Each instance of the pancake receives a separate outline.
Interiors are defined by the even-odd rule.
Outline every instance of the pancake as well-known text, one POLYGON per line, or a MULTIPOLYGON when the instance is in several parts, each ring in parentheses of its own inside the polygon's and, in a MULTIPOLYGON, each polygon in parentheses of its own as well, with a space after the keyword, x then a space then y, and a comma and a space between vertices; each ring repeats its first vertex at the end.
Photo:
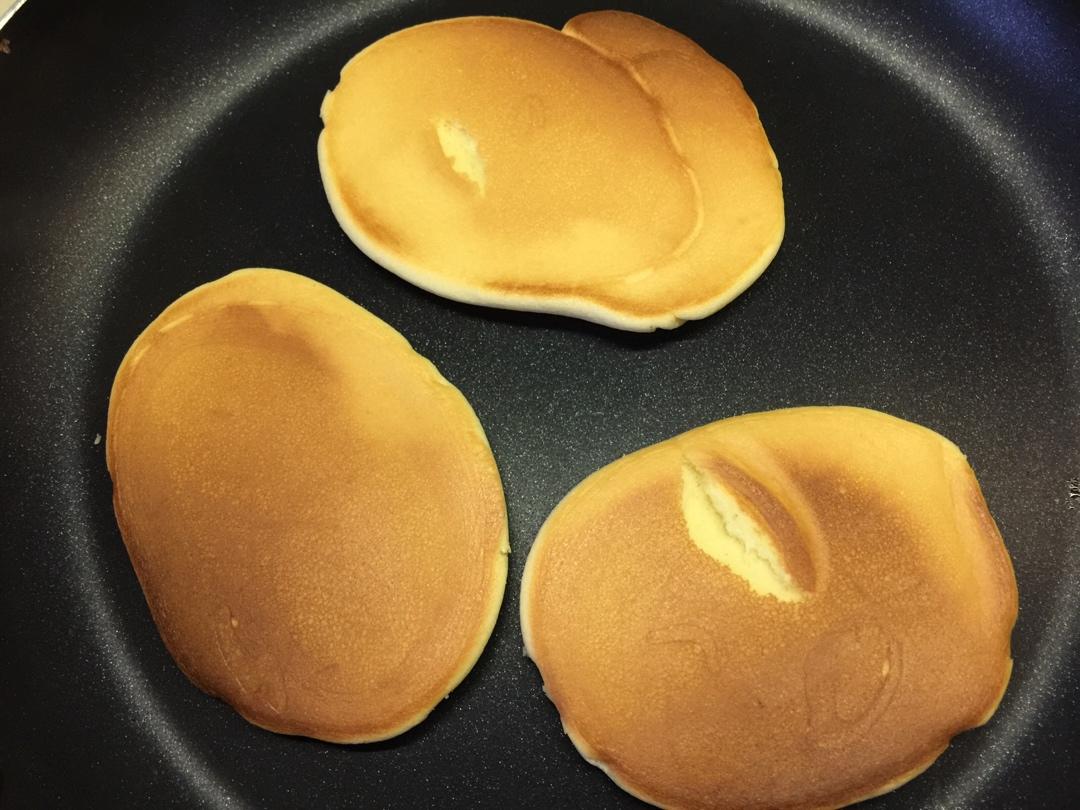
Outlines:
POLYGON ((736 76, 686 37, 637 15, 606 10, 572 18, 561 31, 528 21, 494 17, 448 19, 407 28, 380 39, 347 62, 337 87, 324 98, 318 160, 330 205, 344 231, 374 261, 420 287, 455 300, 503 308, 564 314, 628 330, 647 331, 710 315, 748 287, 773 259, 783 236, 784 221, 780 174, 756 110, 736 76))
POLYGON ((521 619, 527 654, 534 659, 566 730, 581 754, 636 797, 671 808, 829 808, 853 803, 897 787, 929 767, 956 733, 987 722, 1001 699, 1011 671, 1010 637, 1017 610, 1016 586, 1008 554, 966 458, 954 444, 925 428, 874 411, 843 407, 812 407, 753 414, 716 422, 626 456, 584 479, 553 511, 537 537, 526 564, 521 593, 521 619))
POLYGON ((505 587, 508 548, 505 506, 499 475, 480 423, 464 397, 394 329, 343 296, 307 278, 284 271, 248 268, 199 287, 170 305, 136 340, 117 371, 110 401, 106 447, 118 525, 157 627, 176 663, 197 686, 229 703, 250 722, 272 731, 351 743, 389 738, 419 723, 469 672, 490 636, 505 587))

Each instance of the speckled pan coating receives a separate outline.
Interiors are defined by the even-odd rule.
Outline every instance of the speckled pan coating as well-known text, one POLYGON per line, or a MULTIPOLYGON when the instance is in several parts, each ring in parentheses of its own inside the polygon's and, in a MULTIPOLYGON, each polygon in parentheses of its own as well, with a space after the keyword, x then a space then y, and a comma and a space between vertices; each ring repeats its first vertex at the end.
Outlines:
POLYGON ((964 447, 1013 556, 1022 601, 1014 639, 1015 672, 1006 699, 988 727, 961 736, 926 774, 873 808, 1075 806, 1078 782, 1061 778, 1062 763, 1080 758, 1074 718, 1080 716, 1080 509, 1069 509, 1069 481, 1080 475, 1080 311, 1077 244, 1080 166, 1075 18, 1065 4, 793 1, 628 3, 697 41, 744 80, 783 168, 787 223, 784 246, 763 278, 718 315, 665 334, 632 335, 570 321, 459 306, 414 288, 362 258, 329 212, 315 160, 319 102, 350 55, 397 28, 470 12, 510 14, 558 26, 587 7, 563 2, 486 4, 269 0, 259 3, 30 0, 0 34, 12 52, 0 55, 0 498, 0 674, 2 803, 18 807, 337 807, 639 807, 573 749, 522 650, 516 593, 529 543, 552 508, 578 480, 627 452, 728 415, 795 405, 840 403, 869 406, 931 427, 964 447), (468 398, 485 428, 505 483, 512 549, 506 602, 489 644, 470 677, 414 731, 361 750, 262 733, 190 685, 161 644, 116 527, 102 441, 112 377, 127 348, 150 320, 179 295, 230 267, 284 266, 326 283, 392 324, 468 398))

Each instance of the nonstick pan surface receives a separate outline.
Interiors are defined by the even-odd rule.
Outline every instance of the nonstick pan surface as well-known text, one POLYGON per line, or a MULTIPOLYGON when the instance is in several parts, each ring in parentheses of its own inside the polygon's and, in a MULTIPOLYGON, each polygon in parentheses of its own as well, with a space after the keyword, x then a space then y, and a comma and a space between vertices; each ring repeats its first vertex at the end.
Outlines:
POLYGON ((991 724, 960 737, 925 775, 868 807, 1080 807, 1080 309, 1077 228, 1080 26, 1069 8, 1011 2, 638 2, 625 5, 688 34, 738 73, 758 106, 783 172, 788 226, 781 252, 760 280, 721 313, 671 332, 636 336, 557 317, 507 313, 450 303, 408 285, 362 256, 337 226, 324 197, 315 160, 319 103, 349 56, 395 28, 443 17, 489 12, 532 18, 557 26, 589 6, 576 3, 337 2, 310 0, 73 3, 29 0, 0 36, 0 342, 3 533, 0 548, 0 804, 6 807, 626 807, 639 805, 576 754, 523 651, 517 612, 521 571, 530 543, 548 511, 582 477, 629 451, 723 416, 794 405, 840 403, 872 407, 930 426, 956 441, 970 457, 1014 560, 1020 592, 1013 683, 991 724), (472 674, 420 727, 386 743, 353 748, 279 736, 254 728, 185 680, 159 641, 114 522, 101 436, 111 378, 131 341, 169 302, 196 285, 244 266, 280 266, 323 281, 391 323, 466 394, 485 426, 506 485, 513 551, 506 599, 492 640, 472 674))

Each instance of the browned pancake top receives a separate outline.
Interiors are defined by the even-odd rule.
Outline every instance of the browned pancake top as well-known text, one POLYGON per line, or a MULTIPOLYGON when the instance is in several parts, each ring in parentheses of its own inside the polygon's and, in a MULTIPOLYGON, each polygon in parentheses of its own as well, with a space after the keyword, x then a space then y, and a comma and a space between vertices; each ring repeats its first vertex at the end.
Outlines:
POLYGON ((195 290, 168 307, 135 342, 118 371, 110 404, 107 445, 117 519, 158 628, 179 665, 199 686, 229 702, 250 721, 273 730, 339 741, 362 741, 391 736, 418 722, 470 669, 490 633, 506 581, 506 518, 499 477, 480 425, 465 399, 392 328, 335 292, 299 275, 271 270, 243 270, 195 290))
POLYGON ((443 20, 399 31, 374 43, 345 65, 339 85, 325 98, 319 157, 327 194, 341 224, 358 245, 383 265, 416 284, 451 298, 509 308, 561 312, 630 329, 666 327, 714 312, 752 282, 773 257, 783 234, 783 204, 776 162, 753 105, 736 76, 685 37, 644 18, 618 12, 602 12, 575 17, 561 31, 518 19, 483 17, 443 20))
POLYGON ((968 464, 956 446, 931 431, 876 412, 850 408, 805 408, 726 419, 633 454, 598 471, 570 493, 549 518, 531 551, 523 584, 522 621, 528 649, 578 748, 630 791, 666 807, 809 808, 844 805, 919 771, 937 757, 955 733, 983 722, 999 701, 1010 670, 1009 638, 1016 614, 1016 589, 1009 558, 968 464), (729 538, 749 537, 748 520, 764 531, 769 544, 725 564, 694 539, 723 527, 729 538), (758 569, 774 553, 780 572, 751 581, 734 568, 758 569))

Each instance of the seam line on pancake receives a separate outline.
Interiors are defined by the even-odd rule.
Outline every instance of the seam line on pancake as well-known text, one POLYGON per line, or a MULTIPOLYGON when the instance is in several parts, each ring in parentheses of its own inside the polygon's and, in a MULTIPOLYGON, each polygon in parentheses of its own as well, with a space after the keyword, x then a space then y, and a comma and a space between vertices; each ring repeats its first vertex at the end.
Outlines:
MULTIPOLYGON (((625 279, 632 276, 655 272, 668 263, 685 253, 700 234, 704 223, 704 208, 700 186, 696 173, 689 162, 663 105, 632 62, 603 49, 577 32, 564 26, 560 33, 575 39, 591 48, 598 56, 625 71, 639 88, 648 100, 690 182, 694 194, 695 206, 695 222, 679 244, 663 259, 650 267, 640 268, 615 277, 625 279)), ((649 56, 668 51, 659 49, 649 52, 649 56)))

